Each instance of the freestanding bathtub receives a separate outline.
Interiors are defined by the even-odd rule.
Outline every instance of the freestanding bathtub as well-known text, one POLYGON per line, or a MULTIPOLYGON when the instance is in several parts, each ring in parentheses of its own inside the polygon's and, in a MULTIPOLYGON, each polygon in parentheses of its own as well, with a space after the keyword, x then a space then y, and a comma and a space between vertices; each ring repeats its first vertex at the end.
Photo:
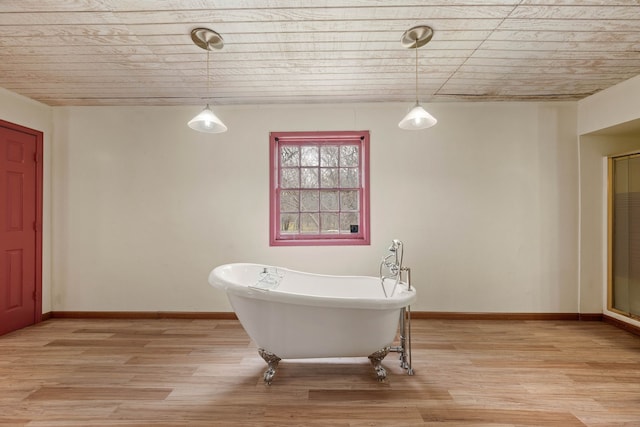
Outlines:
POLYGON ((264 375, 264 381, 270 385, 280 359, 291 359, 338 357, 369 357, 380 382, 386 378, 386 372, 381 364, 396 336, 402 310, 416 299, 416 291, 403 283, 384 278, 384 291, 381 278, 360 276, 337 276, 313 274, 277 267, 246 263, 235 263, 218 266, 209 274, 209 283, 215 287, 224 289, 235 312, 243 327, 259 348, 259 353, 268 364, 268 368, 264 375))

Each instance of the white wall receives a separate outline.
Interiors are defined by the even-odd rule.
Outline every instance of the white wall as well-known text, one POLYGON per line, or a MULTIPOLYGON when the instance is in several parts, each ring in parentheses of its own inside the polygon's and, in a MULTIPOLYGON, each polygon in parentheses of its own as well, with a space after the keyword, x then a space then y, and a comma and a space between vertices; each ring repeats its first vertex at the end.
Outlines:
POLYGON ((286 265, 311 271, 347 274, 375 274, 379 258, 391 237, 403 238, 421 297, 415 309, 434 311, 481 311, 600 312, 604 305, 604 156, 636 149, 640 111, 640 78, 635 78, 576 103, 518 103, 436 104, 429 107, 441 121, 434 129, 413 133, 400 131, 394 126, 406 105, 263 106, 216 108, 232 131, 222 135, 200 135, 183 126, 200 108, 51 108, 0 88, 0 119, 44 132, 43 310, 229 310, 225 298, 206 284, 208 270, 219 263, 244 260, 286 265), (270 248, 267 242, 267 135, 270 130, 321 130, 326 129, 370 129, 372 133, 372 247, 270 248), (577 157, 580 161, 580 239, 577 234, 577 157), (580 141, 580 154, 574 144, 576 122, 580 141))
POLYGON ((607 269, 607 191, 606 158, 610 156, 640 151, 640 75, 578 102, 578 132, 580 136, 580 217, 580 312, 603 312, 612 317, 640 326, 640 322, 630 320, 608 310, 606 301, 607 283, 606 273, 607 269))
POLYGON ((52 109, 48 106, 0 88, 0 119, 12 123, 43 132, 43 230, 42 289, 42 312, 46 313, 51 311, 51 241, 52 237, 51 220, 51 184, 52 180, 51 157, 51 149, 52 109))
POLYGON ((396 128, 406 104, 215 107, 230 131, 216 136, 191 131, 185 124, 200 107, 113 108, 97 107, 54 108, 55 129, 53 224, 53 310, 230 311, 225 295, 207 285, 207 275, 213 266, 234 261, 252 261, 323 273, 376 275, 380 258, 394 237, 405 241, 405 264, 410 266, 420 296, 413 310, 471 312, 578 312, 578 178, 575 103, 449 103, 429 106, 440 123, 427 131, 409 132, 396 128), (321 130, 362 130, 371 130, 371 195, 372 245, 364 247, 268 247, 268 131, 321 130))
POLYGON ((601 91, 578 102, 578 135, 584 135, 596 132, 633 121, 640 118, 640 75, 619 84, 601 91))

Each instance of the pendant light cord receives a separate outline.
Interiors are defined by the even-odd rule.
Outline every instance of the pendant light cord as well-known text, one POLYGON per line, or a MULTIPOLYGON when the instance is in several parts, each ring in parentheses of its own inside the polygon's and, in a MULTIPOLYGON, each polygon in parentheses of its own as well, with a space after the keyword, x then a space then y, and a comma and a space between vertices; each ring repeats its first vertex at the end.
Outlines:
POLYGON ((418 104, 418 98, 419 100, 418 93, 418 48, 417 43, 418 41, 416 37, 414 46, 416 59, 415 60, 415 88, 416 100, 416 104, 418 104))
POLYGON ((208 48, 207 49, 206 66, 207 84, 206 88, 207 104, 209 104, 211 96, 210 93, 210 67, 209 62, 210 62, 209 58, 210 52, 208 48))

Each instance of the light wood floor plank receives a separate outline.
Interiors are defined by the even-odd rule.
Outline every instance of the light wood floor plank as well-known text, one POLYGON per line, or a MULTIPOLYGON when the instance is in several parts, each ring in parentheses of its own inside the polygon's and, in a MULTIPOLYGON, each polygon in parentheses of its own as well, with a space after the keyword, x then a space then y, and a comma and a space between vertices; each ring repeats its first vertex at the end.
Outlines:
POLYGON ((599 427, 640 425, 640 338, 602 322, 555 321, 482 321, 422 319, 412 321, 414 376, 407 376, 399 366, 397 354, 391 352, 383 362, 388 371, 388 381, 379 384, 366 357, 282 361, 270 388, 261 382, 265 364, 239 323, 234 320, 143 319, 135 320, 99 319, 55 319, 0 337, 0 427, 11 426, 127 426, 328 426, 349 427, 372 426, 562 426, 599 427))

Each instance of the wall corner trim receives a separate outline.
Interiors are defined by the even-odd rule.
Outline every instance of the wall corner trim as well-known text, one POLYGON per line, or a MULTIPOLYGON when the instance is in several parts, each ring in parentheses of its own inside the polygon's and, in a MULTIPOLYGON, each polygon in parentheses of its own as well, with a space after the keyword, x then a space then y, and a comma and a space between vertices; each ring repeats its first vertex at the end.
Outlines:
POLYGON ((445 312, 411 311, 411 317, 415 319, 430 319, 453 320, 581 320, 579 313, 521 313, 499 312, 445 312))
POLYGON ((154 312, 148 311, 53 311, 49 313, 49 318, 57 319, 66 318, 106 319, 202 319, 225 320, 238 320, 234 312, 185 312, 163 311, 154 312))
MULTIPOLYGON (((496 312, 446 312, 412 311, 410 316, 414 319, 469 320, 525 321, 601 321, 612 325, 636 335, 640 336, 640 328, 602 313, 518 313, 496 312)), ((162 311, 155 312, 143 311, 53 311, 42 314, 42 320, 58 319, 173 319, 238 320, 234 312, 184 312, 162 311)))

